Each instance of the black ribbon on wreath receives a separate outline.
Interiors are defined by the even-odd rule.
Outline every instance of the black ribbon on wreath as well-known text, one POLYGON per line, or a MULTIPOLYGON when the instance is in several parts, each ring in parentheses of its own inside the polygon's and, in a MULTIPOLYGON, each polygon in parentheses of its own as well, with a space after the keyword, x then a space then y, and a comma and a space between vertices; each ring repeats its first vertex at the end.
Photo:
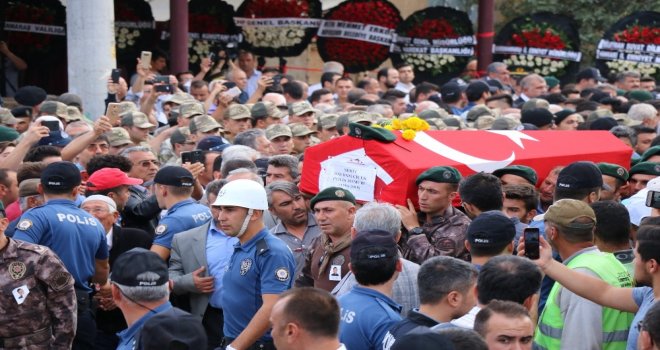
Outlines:
POLYGON ((516 74, 538 73, 544 76, 554 76, 565 84, 573 81, 575 75, 579 70, 579 63, 581 59, 580 44, 578 25, 573 18, 566 16, 549 12, 539 12, 515 18, 506 24, 495 37, 494 60, 509 64, 509 70, 516 74))
POLYGON ((437 6, 421 10, 412 14, 397 26, 395 41, 391 48, 390 58, 395 65, 405 62, 413 66, 415 73, 415 83, 426 81, 441 85, 460 74, 474 53, 474 47, 476 43, 472 24, 467 13, 450 8, 437 6))
POLYGON ((241 28, 244 40, 239 46, 259 56, 272 57, 288 57, 300 55, 309 45, 312 39, 316 34, 322 13, 322 6, 320 0, 245 0, 236 11, 236 24, 241 28))
POLYGON ((351 0, 342 3, 328 11, 318 32, 317 46, 320 55, 324 62, 331 61, 337 61, 343 64, 346 73, 355 73, 375 69, 388 59, 390 47, 396 27, 402 20, 399 10, 393 4, 386 0, 351 0))
POLYGON ((620 19, 607 30, 598 44, 596 54, 596 66, 604 76, 615 75, 620 72, 632 70, 639 71, 642 75, 660 79, 660 12, 650 11, 638 11, 620 19))

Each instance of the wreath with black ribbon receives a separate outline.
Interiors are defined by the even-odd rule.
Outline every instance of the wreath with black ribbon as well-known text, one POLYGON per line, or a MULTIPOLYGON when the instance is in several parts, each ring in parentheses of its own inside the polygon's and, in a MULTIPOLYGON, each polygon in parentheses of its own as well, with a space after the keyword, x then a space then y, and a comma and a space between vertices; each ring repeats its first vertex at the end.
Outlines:
POLYGON ((554 76, 564 83, 572 81, 579 68, 579 62, 581 58, 578 26, 574 19, 567 16, 546 12, 537 12, 529 15, 518 17, 509 22, 500 30, 495 39, 495 55, 494 59, 508 64, 511 71, 518 74, 535 73, 545 76, 554 76))
POLYGON ((446 7, 432 7, 415 12, 397 26, 397 37, 392 48, 391 58, 394 64, 405 63, 411 64, 415 69, 415 82, 427 81, 441 84, 459 75, 473 54, 475 42, 473 27, 467 13, 446 7))

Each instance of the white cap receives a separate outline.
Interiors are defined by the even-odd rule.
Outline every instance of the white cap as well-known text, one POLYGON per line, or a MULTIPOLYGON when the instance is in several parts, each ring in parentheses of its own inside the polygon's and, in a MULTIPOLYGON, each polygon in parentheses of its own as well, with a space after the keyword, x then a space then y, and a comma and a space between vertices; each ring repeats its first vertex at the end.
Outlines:
POLYGON ((115 201, 108 197, 109 196, 101 195, 93 195, 88 197, 81 203, 84 204, 90 201, 101 201, 106 203, 110 212, 114 212, 117 211, 117 207, 115 201))
POLYGON ((649 181, 648 182, 646 188, 650 191, 660 192, 660 177, 657 177, 653 179, 649 181))

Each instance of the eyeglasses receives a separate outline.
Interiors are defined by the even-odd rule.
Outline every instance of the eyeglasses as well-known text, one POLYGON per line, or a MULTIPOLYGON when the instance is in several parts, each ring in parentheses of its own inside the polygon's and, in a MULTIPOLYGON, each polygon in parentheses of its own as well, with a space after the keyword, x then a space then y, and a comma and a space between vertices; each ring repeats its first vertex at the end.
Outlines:
POLYGON ((187 145, 194 145, 197 143, 193 141, 185 141, 184 144, 187 145))
POLYGON ((157 166, 159 167, 162 164, 157 160, 145 160, 137 162, 139 163, 137 164, 142 167, 149 167, 151 164, 152 163, 157 166))
POLYGON ((279 105, 276 107, 280 110, 289 112, 288 111, 288 106, 284 105, 279 105))

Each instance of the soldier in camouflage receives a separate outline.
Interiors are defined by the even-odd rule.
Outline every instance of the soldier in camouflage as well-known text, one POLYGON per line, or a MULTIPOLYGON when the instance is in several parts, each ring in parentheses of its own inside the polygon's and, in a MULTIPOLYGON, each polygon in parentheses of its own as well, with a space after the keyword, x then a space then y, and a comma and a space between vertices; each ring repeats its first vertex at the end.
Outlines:
POLYGON ((408 206, 397 206, 401 215, 403 225, 407 232, 407 238, 402 238, 404 255, 405 258, 419 264, 434 256, 450 256, 469 261, 470 257, 465 245, 466 233, 470 220, 465 214, 452 206, 452 201, 456 197, 461 174, 453 167, 436 166, 425 171, 415 180, 418 187, 419 208, 421 213, 417 213, 411 200, 407 200, 408 206))
POLYGON ((12 239, 5 236, 5 230, 8 224, 4 211, 0 210, 0 290, 0 325, 0 349, 70 349, 75 335, 77 316, 77 307, 74 289, 74 280, 55 253, 46 247, 12 239))

